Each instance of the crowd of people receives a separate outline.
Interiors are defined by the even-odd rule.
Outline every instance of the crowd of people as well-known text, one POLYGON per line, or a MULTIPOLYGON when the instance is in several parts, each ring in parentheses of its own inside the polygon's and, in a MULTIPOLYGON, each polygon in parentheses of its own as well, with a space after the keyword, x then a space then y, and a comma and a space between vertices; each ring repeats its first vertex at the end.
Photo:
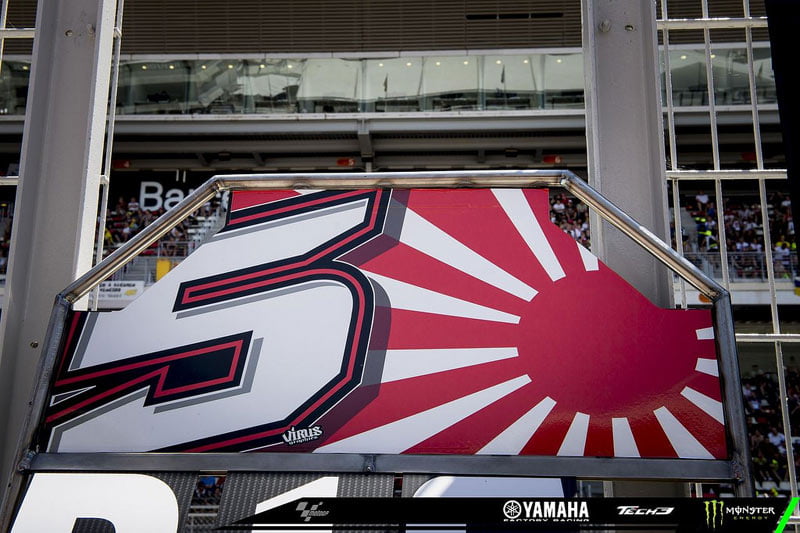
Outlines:
MULTIPOLYGON (((742 277, 763 277, 764 267, 762 263, 765 244, 761 205, 758 197, 730 196, 725 199, 722 215, 728 252, 732 269, 742 277)), ((718 227, 718 206, 706 192, 700 190, 696 195, 683 198, 682 234, 685 252, 714 252, 719 250, 720 245, 718 227), (690 217, 687 223, 686 213, 690 217)), ((777 278, 791 278, 793 269, 792 256, 795 249, 795 232, 791 209, 791 203, 788 195, 780 192, 773 192, 768 195, 767 202, 771 242, 775 271, 777 278)))
MULTIPOLYGON (((766 276, 763 261, 764 241, 760 203, 757 197, 731 196, 726 199, 722 214, 731 269, 740 278, 758 278, 766 276)), ((717 206, 711 197, 702 190, 693 195, 687 195, 682 198, 682 230, 685 253, 690 253, 719 251, 717 206)), ((789 195, 779 192, 774 192, 768 195, 770 234, 776 277, 790 279, 797 268, 795 234, 789 195)), ((551 221, 582 244, 589 247, 591 237, 588 219, 588 210, 585 204, 563 193, 558 193, 550 196, 550 211, 551 221)), ((672 226, 674 243, 674 223, 672 226)))
MULTIPOLYGON (((762 483, 771 481, 779 486, 781 482, 788 480, 787 449, 791 450, 796 469, 800 471, 800 443, 787 442, 784 436, 782 414, 780 407, 778 382, 775 373, 761 371, 755 365, 753 370, 742 378, 742 384, 753 465, 753 473, 756 481, 762 483)), ((792 431, 800 430, 800 373, 797 368, 788 367, 785 374, 786 379, 788 414, 792 431)))
MULTIPOLYGON (((104 235, 105 251, 106 255, 127 241, 155 220, 164 213, 163 207, 156 210, 142 209, 138 201, 132 197, 127 202, 123 197, 119 197, 115 206, 107 211, 107 215, 104 235)), ((191 250, 191 242, 190 229, 198 225, 196 216, 191 215, 173 228, 169 233, 143 253, 143 255, 155 255, 171 257, 185 257, 191 250)), ((215 212, 219 206, 219 199, 215 198, 202 207, 198 216, 209 216, 215 212)))
POLYGON ((590 245, 590 235, 588 215, 588 208, 584 203, 563 193, 550 196, 550 211, 551 221, 571 236, 575 240, 588 248, 590 245))

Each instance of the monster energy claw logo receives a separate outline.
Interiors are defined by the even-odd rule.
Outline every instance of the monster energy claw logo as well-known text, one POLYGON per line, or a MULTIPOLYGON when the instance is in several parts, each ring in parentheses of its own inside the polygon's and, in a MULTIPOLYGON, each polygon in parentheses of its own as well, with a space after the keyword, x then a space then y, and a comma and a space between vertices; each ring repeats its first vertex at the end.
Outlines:
POLYGON ((706 523, 708 528, 715 529, 722 526, 724 518, 723 510, 724 508, 724 501, 718 500, 705 501, 706 523))

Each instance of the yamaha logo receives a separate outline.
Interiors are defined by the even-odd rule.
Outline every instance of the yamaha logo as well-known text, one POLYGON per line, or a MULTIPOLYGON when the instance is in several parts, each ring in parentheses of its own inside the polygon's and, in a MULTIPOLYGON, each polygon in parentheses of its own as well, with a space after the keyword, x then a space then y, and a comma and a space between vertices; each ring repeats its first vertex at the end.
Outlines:
POLYGON ((508 500, 502 508, 507 522, 588 522, 589 518, 588 505, 587 501, 571 501, 567 500, 557 501, 524 501, 508 500))
POLYGON ((504 504, 503 508, 503 512, 507 519, 515 519, 519 518, 522 512, 522 506, 517 501, 513 500, 509 500, 504 504))

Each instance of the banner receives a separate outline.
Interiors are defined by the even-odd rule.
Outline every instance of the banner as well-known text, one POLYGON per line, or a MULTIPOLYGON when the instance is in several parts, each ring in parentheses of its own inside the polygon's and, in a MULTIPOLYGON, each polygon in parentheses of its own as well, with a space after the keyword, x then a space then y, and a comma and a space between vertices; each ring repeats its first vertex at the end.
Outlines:
POLYGON ((105 309, 122 308, 129 303, 134 300, 144 292, 144 281, 106 281, 99 284, 99 303, 101 307, 105 309))
POLYGON ((226 227, 122 311, 107 313, 74 313, 69 319, 41 435, 41 447, 52 452, 178 452, 245 451, 319 453, 518 455, 723 459, 727 453, 711 311, 659 309, 550 221, 548 191, 516 189, 421 190, 275 191, 235 193, 226 227))
MULTIPOLYGON (((279 475, 274 479, 256 474, 243 474, 262 477, 231 488, 231 497, 223 496, 215 524, 207 523, 202 529, 220 531, 362 531, 391 532, 434 531, 477 532, 499 531, 662 530, 717 533, 736 532, 783 532, 796 509, 800 498, 783 499, 745 498, 738 499, 606 498, 589 499, 528 497, 520 493, 511 497, 391 497, 392 476, 368 475, 316 476, 312 474, 279 475), (271 494, 258 504, 246 503, 254 497, 253 492, 271 494), (379 494, 383 497, 364 497, 363 494, 379 494)), ((193 517, 189 505, 191 488, 186 477, 133 474, 46 473, 33 476, 12 528, 11 533, 54 531, 128 531, 171 532, 188 530, 193 517)))

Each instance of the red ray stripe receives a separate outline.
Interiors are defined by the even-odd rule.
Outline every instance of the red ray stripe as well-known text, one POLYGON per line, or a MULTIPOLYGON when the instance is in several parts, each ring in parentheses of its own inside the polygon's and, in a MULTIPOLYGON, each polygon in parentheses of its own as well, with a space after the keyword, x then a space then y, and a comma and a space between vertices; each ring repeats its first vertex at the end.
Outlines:
POLYGON ((408 449, 403 453, 436 454, 444 453, 453 454, 474 454, 482 448, 529 410, 531 406, 535 405, 544 398, 536 392, 534 387, 527 385, 499 400, 441 432, 408 449))
POLYGON ((561 446, 569 428, 575 415, 575 411, 556 404, 555 406, 523 449, 522 455, 556 455, 561 446))
POLYGON ((525 310, 527 302, 508 293, 460 271, 438 260, 432 258, 402 243, 398 243, 395 247, 378 256, 360 263, 356 265, 365 270, 430 290, 489 307, 520 316, 525 310))
POLYGON ((629 417, 629 421, 634 438, 641 457, 662 458, 675 458, 677 455, 662 429, 657 419, 653 413, 641 412, 635 417, 629 417))
POLYGON ((234 211, 283 199, 298 196, 301 194, 291 190, 267 190, 265 191, 234 191, 231 201, 231 211, 234 211))
POLYGON ((715 458, 722 459, 727 458, 727 451, 725 441, 724 426, 703 411, 688 400, 681 396, 672 404, 668 405, 669 410, 681 423, 715 458))
POLYGON ((590 417, 584 456, 609 457, 614 457, 613 436, 611 422, 610 418, 590 417))
MULTIPOLYGON (((540 291, 551 285, 552 281, 536 259, 532 255, 527 245, 502 209, 491 191, 487 189, 470 189, 472 190, 422 191, 412 191, 409 198, 409 207, 418 214, 441 229, 448 234, 502 269, 540 291)), ((531 191, 546 195, 547 191, 531 191)))
POLYGON ((405 418, 461 398, 517 377, 501 362, 496 362, 393 382, 381 384, 377 397, 362 410, 329 437, 325 443, 331 443, 405 418))
MULTIPOLYGON (((390 328, 386 342, 386 348, 391 349, 500 347, 516 345, 518 325, 505 323, 395 309, 389 311, 390 328)), ((383 346, 370 345, 372 350, 383 346)), ((375 312, 386 312, 384 307, 375 312)))

